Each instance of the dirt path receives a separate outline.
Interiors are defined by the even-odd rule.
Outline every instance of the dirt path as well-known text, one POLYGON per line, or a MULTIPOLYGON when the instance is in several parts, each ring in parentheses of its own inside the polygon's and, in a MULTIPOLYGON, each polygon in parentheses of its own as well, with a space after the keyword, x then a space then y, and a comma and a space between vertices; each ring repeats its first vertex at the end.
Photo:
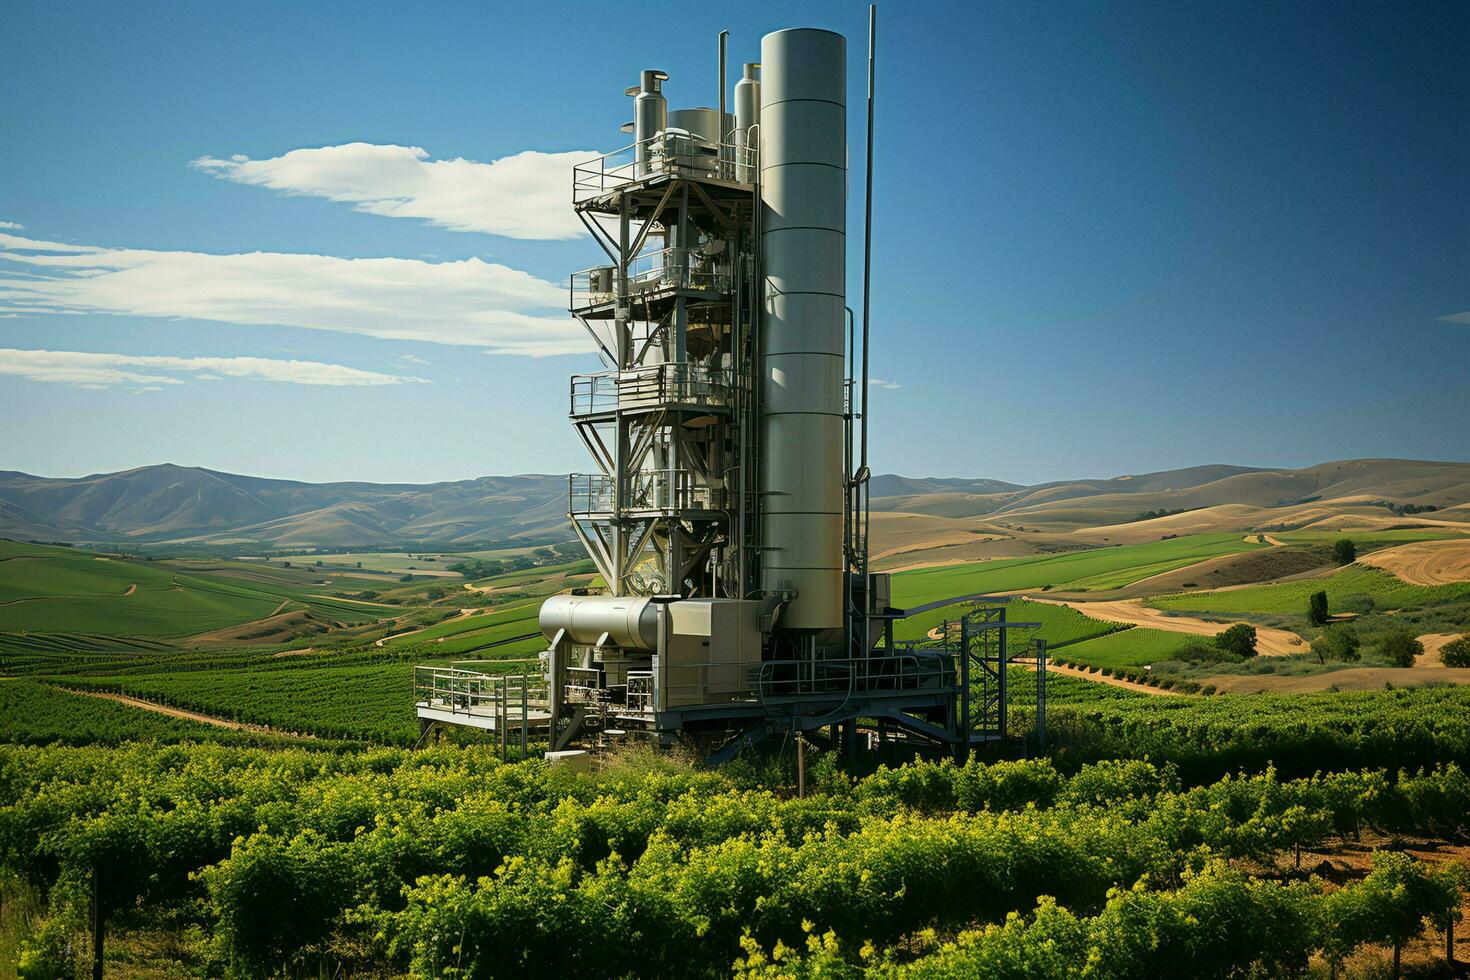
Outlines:
POLYGON ((1287 547, 1287 543, 1268 533, 1252 533, 1244 536, 1242 540, 1248 543, 1258 543, 1260 540, 1269 545, 1277 547, 1287 547))
MULTIPOLYGON (((1229 625, 1190 617, 1170 616, 1159 610, 1142 605, 1142 600, 1127 600, 1084 602, 1072 602, 1025 595, 1026 600, 1067 606, 1090 618, 1115 623, 1123 623, 1166 631, 1213 637, 1229 625)), ((1263 655, 1282 655, 1307 651, 1309 647, 1301 637, 1290 631, 1277 628, 1257 626, 1257 652, 1263 655)))
POLYGON ((1306 693, 1330 690, 1383 690, 1387 684, 1400 689, 1429 683, 1465 685, 1470 683, 1470 668, 1447 668, 1436 664, 1429 666, 1415 666, 1410 668, 1378 667, 1350 668, 1300 676, 1262 675, 1219 675, 1196 678, 1202 684, 1213 684, 1220 692, 1243 693, 1306 693))
MULTIPOLYGON (((1061 674, 1097 683, 1105 684, 1152 695, 1176 697, 1183 696, 1180 692, 1171 691, 1116 677, 1104 675, 1099 672, 1090 672, 1079 668, 1052 663, 1048 663, 1047 672, 1061 674)), ((1036 668, 1034 660, 1015 659, 1010 662, 1035 672, 1036 668)))
POLYGON ((1373 552, 1359 559, 1359 563, 1383 569, 1412 584, 1431 586, 1470 581, 1470 538, 1453 539, 1417 542, 1373 552))
POLYGON ((1414 667, 1443 667, 1440 652, 1444 646, 1461 635, 1457 633, 1423 634, 1417 638, 1424 648, 1424 652, 1416 658, 1414 667))
POLYGON ((411 631, 388 635, 373 642, 376 647, 382 647, 390 640, 395 641, 403 638, 412 636, 447 622, 451 622, 466 618, 476 612, 476 608, 462 608, 457 615, 411 631))
POLYGON ((136 592, 138 587, 136 583, 132 583, 128 587, 123 594, 122 592, 122 597, 132 596, 136 592))
POLYGON ((243 723, 190 711, 170 707, 126 695, 111 692, 91 691, 62 688, 70 693, 112 701, 167 716, 197 722, 231 730, 250 731, 277 735, 286 734, 299 738, 316 739, 314 735, 295 733, 284 733, 266 726, 243 723))

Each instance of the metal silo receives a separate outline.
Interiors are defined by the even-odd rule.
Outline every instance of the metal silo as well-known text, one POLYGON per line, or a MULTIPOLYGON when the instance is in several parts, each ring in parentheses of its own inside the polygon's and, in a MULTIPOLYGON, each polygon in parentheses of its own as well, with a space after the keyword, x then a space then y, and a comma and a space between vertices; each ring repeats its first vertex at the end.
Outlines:
POLYGON ((763 589, 798 593, 781 617, 781 627, 814 632, 843 626, 843 510, 846 133, 845 118, 845 38, 829 31, 803 28, 766 34, 761 46, 760 135, 761 259, 766 289, 761 318, 761 553, 763 589))

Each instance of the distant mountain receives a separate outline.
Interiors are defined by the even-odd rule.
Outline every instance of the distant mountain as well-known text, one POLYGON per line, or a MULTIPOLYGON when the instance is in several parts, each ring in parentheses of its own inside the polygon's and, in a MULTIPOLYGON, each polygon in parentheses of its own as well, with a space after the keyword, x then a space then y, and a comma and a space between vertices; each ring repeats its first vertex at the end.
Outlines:
POLYGON ((74 479, 53 479, 0 471, 0 536, 60 541, 266 545, 273 547, 340 547, 418 542, 451 545, 565 537, 565 476, 541 475, 497 477, 433 484, 308 483, 251 477, 166 464, 74 479))
MULTIPOLYGON (((0 537, 53 541, 179 544, 275 548, 346 547, 422 544, 460 546, 522 540, 539 542, 567 537, 565 476, 549 475, 493 477, 433 484, 309 483, 258 478, 166 464, 72 480, 0 471, 0 537)), ((1417 512, 1464 520, 1470 507, 1470 463, 1353 459, 1294 470, 1215 465, 1103 479, 1089 479, 1025 486, 989 479, 913 478, 892 474, 874 476, 871 484, 874 511, 955 519, 978 519, 1064 531, 1131 523, 1146 514, 1197 514, 1200 527, 1251 527, 1318 522, 1346 512, 1396 517, 1417 512)), ((1189 524, 1184 518, 1172 518, 1182 532, 1189 524)))
POLYGON ((985 517, 1061 529, 1128 523, 1144 513, 1170 513, 1228 506, 1243 508, 1236 516, 1242 527, 1268 522, 1276 511, 1319 520, 1338 509, 1378 509, 1388 516, 1403 508, 1444 510, 1470 504, 1470 463, 1380 459, 1334 461, 1300 469, 1268 469, 1214 465, 1111 478, 1056 482, 992 493, 977 493, 937 488, 929 492, 873 496, 873 510, 956 518, 985 517), (1243 520, 1248 508, 1253 521, 1243 520))

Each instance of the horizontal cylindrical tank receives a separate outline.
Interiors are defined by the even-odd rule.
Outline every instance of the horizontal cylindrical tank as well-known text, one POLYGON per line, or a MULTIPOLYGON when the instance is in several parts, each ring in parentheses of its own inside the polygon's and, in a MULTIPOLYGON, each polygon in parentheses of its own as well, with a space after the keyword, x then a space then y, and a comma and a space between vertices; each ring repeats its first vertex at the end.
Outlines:
POLYGON ((547 598, 540 609, 539 626, 545 637, 551 641, 559 631, 566 630, 567 637, 572 643, 595 644, 607 633, 609 643, 620 648, 651 651, 657 649, 659 608, 649 597, 588 596, 558 595, 547 598))
POLYGON ((762 261, 765 289, 761 319, 761 541, 762 587, 769 591, 796 591, 797 596, 782 614, 780 627, 814 632, 842 626, 843 419, 846 179, 845 38, 825 30, 793 28, 763 37, 759 95, 762 261))

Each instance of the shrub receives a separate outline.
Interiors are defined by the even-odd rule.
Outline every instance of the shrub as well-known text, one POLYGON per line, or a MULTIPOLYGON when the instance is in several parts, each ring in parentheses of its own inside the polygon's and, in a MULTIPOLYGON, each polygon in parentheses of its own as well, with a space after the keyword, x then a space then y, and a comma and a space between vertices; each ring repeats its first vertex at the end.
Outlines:
POLYGON ((1215 637, 1215 644, 1223 651, 1238 659, 1247 659, 1256 655, 1257 630, 1254 626, 1244 623, 1239 623, 1229 627, 1215 637))
POLYGON ((1328 622, 1330 617, 1327 593, 1325 591, 1319 591, 1312 594, 1309 598, 1307 616, 1309 623, 1314 626, 1325 626, 1328 622))
POLYGON ((1470 633, 1451 641, 1441 648, 1440 654, 1442 663, 1447 667, 1458 667, 1463 668, 1470 667, 1470 633))
POLYGON ((1402 628, 1396 628, 1381 636, 1377 646, 1378 652, 1394 666, 1403 667, 1412 667, 1417 657, 1423 653, 1423 644, 1410 632, 1402 628))
POLYGON ((1328 659, 1354 663, 1360 659, 1359 651, 1361 644, 1356 632, 1349 624, 1335 624, 1325 629, 1321 635, 1311 643, 1311 651, 1318 657, 1319 663, 1325 664, 1328 659))
POLYGON ((1350 564, 1356 560, 1356 545, 1351 539, 1343 538, 1333 542, 1333 557, 1340 566, 1350 564))

